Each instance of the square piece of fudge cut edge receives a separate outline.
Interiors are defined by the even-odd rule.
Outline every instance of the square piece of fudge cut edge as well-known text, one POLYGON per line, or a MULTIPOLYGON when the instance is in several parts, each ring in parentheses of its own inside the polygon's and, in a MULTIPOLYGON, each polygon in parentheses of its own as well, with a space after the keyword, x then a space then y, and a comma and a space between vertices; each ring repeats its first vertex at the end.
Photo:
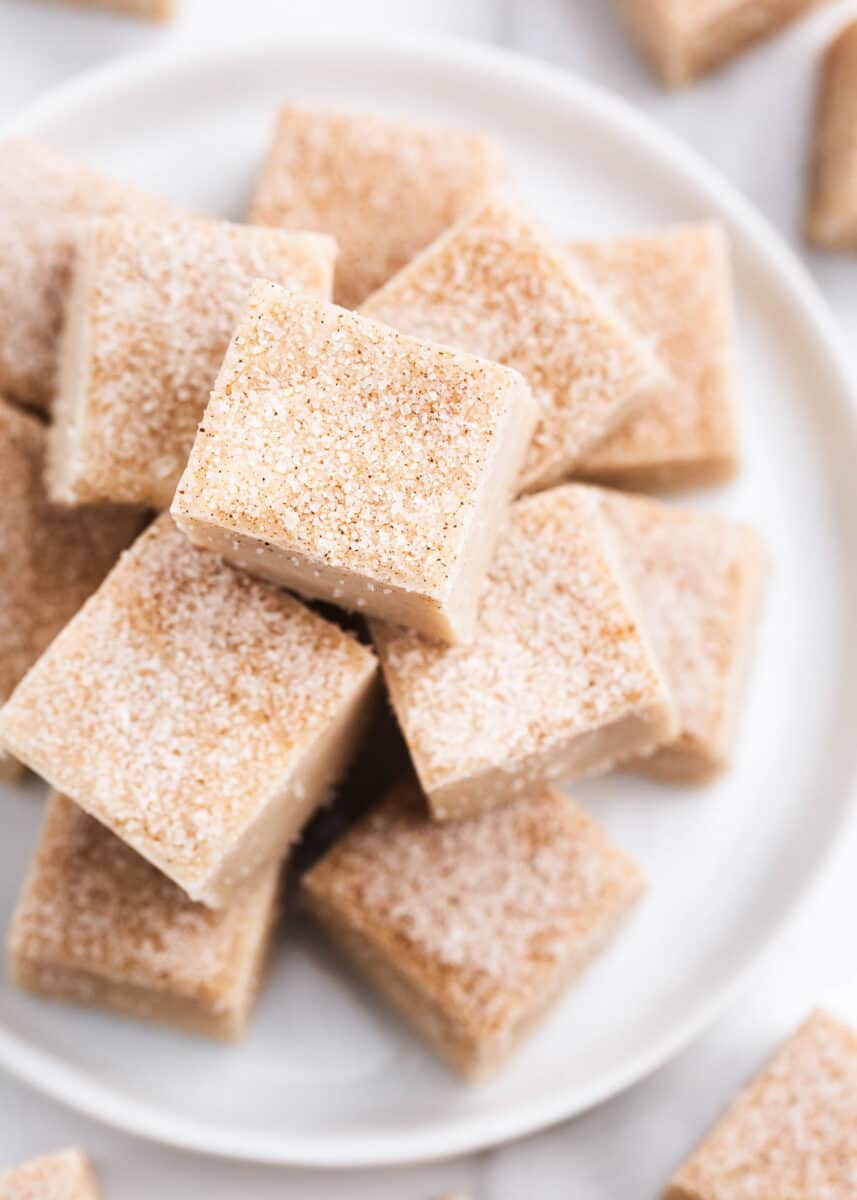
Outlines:
POLYGON ((88 1156, 78 1149, 63 1149, 6 1169, 0 1168, 0 1200, 99 1200, 102 1194, 88 1156))
POLYGON ((113 502, 167 508, 188 457, 214 381, 253 279, 261 275, 295 291, 331 298, 336 242, 325 236, 184 218, 142 221, 132 217, 117 217, 89 223, 79 240, 65 328, 60 347, 58 381, 50 443, 48 482, 53 500, 69 504, 113 502))
POLYGON ((402 624, 446 641, 465 640, 473 631, 478 594, 535 420, 535 406, 523 377, 505 367, 411 338, 353 313, 257 280, 225 358, 170 511, 193 542, 217 552, 247 570, 312 597, 402 624))
POLYGON ((377 672, 375 656, 353 638, 282 591, 229 566, 219 557, 194 548, 165 513, 136 541, 100 587, 27 674, 0 713, 0 742, 57 789, 70 797, 183 888, 190 898, 220 908, 261 865, 281 856, 349 761, 373 708, 377 672))
POLYGON ((822 1200, 853 1200, 857 1192, 857 1031, 820 1009, 811 1014, 744 1090, 670 1182, 663 1200, 822 1200))
POLYGON ((446 646, 399 627, 372 620, 371 629, 393 706, 433 816, 439 820, 461 818, 504 803, 547 781, 562 781, 608 769, 631 756, 648 753, 679 732, 674 704, 619 569, 612 539, 590 488, 565 485, 515 501, 499 542, 482 592, 475 638, 466 645, 446 646))
POLYGON ((41 835, 8 935, 9 969, 18 986, 43 997, 95 1007, 217 1038, 234 1040, 243 1035, 258 991, 279 906, 280 862, 274 861, 261 868, 226 908, 214 910, 194 902, 173 882, 65 796, 52 795, 41 835))
POLYGON ((647 406, 670 381, 645 340, 593 288, 590 281, 513 203, 493 195, 442 235, 362 305, 360 311, 409 335, 453 346, 516 369, 528 380, 540 409, 539 420, 518 481, 519 490, 533 491, 554 484, 568 476, 581 456, 627 417, 647 406))
POLYGON ((410 778, 399 784, 304 877, 303 890, 310 909, 337 945, 450 1065, 467 1076, 481 1077, 495 1070, 516 1048, 551 1005, 604 948, 644 889, 640 869, 589 816, 552 788, 537 790, 499 811, 451 824, 437 824, 427 816, 417 784, 410 778))

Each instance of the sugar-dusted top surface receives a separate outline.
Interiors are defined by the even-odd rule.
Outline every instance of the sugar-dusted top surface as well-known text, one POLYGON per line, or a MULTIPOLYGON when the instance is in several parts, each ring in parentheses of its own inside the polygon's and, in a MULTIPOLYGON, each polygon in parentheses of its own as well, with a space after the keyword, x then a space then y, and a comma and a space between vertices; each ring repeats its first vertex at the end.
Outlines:
POLYGON ((0 734, 14 753, 166 870, 181 870, 183 879, 203 879, 274 792, 282 792, 299 758, 361 688, 375 667, 373 654, 354 639, 283 592, 226 565, 217 555, 193 548, 165 514, 125 554, 107 580, 26 677, 0 716, 0 734))
POLYGON ((675 1177, 672 1185, 707 1200, 850 1200, 857 1194, 857 1032, 819 1010, 812 1014, 747 1088, 675 1177))
POLYGON ((173 511, 205 520, 383 584, 392 584, 443 598, 450 587, 476 497, 510 406, 530 402, 526 386, 519 375, 495 364, 407 338, 373 321, 258 281, 231 344, 175 499, 173 511))
POLYGON ((660 369, 645 344, 609 312, 584 279, 515 206, 495 196, 467 215, 364 303, 361 311, 412 335, 452 345, 514 367, 526 377, 541 408, 541 420, 536 429, 523 472, 525 483, 557 481, 586 449, 606 433, 661 377, 660 369))
POLYGON ((96 589, 120 553, 142 527, 140 515, 120 509, 63 509, 48 503, 42 482, 47 432, 42 422, 0 401, 0 480, 3 484, 0 523, 0 702, 6 699, 26 671, 85 600, 96 589))
POLYGON ((86 281, 83 343, 74 358, 82 375, 78 405, 68 408, 60 398, 57 417, 81 425, 79 462, 72 465, 70 488, 78 500, 112 500, 167 505, 188 456, 200 420, 252 280, 258 276, 329 300, 331 293, 336 243, 325 236, 189 219, 143 221, 129 216, 100 221, 83 242, 82 255, 86 281))
POLYGON ((487 137, 439 126, 424 126, 362 113, 288 106, 281 112, 269 157, 260 178, 249 218, 255 222, 331 233, 341 246, 336 275, 336 300, 352 308, 378 287, 473 204, 505 174, 499 148, 487 137))
POLYGON ((278 864, 269 865, 224 909, 214 910, 193 902, 170 880, 67 798, 53 794, 34 861, 9 933, 10 953, 53 967, 81 970, 117 982, 215 1003, 227 1001, 235 992, 250 985, 254 952, 270 923, 277 892, 278 864))
POLYGON ((644 626, 676 700, 680 722, 679 742, 690 748, 721 751, 736 687, 740 682, 748 627, 755 614, 755 602, 768 561, 761 539, 748 527, 705 512, 672 507, 658 501, 602 490, 599 494, 605 513, 618 536, 623 567, 638 599, 644 626))
POLYGON ((583 470, 603 470, 628 464, 734 455, 737 451, 737 434, 733 404, 733 307, 732 284, 726 235, 720 226, 712 223, 674 227, 650 234, 569 244, 569 259, 581 269, 651 347, 668 372, 670 380, 636 413, 583 458, 583 470))
POLYGON ((409 780, 397 786, 371 815, 346 835, 304 880, 310 898, 370 940, 472 1036, 500 1030, 530 1005, 575 959, 585 961, 619 916, 638 896, 643 885, 638 868, 587 815, 558 792, 546 788, 482 817, 442 824, 429 820, 416 784, 409 780))
POLYGON ((70 1149, 55 1152, 6 1170, 0 1169, 0 1200, 97 1200, 97 1190, 87 1157, 80 1150, 70 1149))
POLYGON ((57 344, 73 258, 75 238, 83 219, 122 212, 163 213, 173 206, 111 180, 36 143, 17 139, 0 141, 0 379, 0 389, 45 410, 49 406, 54 376, 57 344))
POLYGON ((502 765, 514 769, 515 762, 663 698, 662 684, 618 580, 595 497, 582 487, 567 485, 517 501, 498 543, 481 599, 475 638, 471 643, 447 647, 407 630, 372 621, 372 631, 395 707, 423 785, 429 789, 502 765))

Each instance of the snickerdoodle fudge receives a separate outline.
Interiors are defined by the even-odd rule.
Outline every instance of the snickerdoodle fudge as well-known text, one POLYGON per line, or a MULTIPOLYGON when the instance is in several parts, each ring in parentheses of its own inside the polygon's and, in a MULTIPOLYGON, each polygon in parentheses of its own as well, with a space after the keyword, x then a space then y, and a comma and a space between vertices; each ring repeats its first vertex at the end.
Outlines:
POLYGON ((0 1171, 0 1200, 99 1200, 101 1193, 91 1164, 87 1156, 79 1149, 66 1149, 28 1161, 16 1167, 0 1171))
POLYGON ((192 899, 220 908, 262 865, 280 857, 320 802, 351 756, 372 706, 376 668, 375 656, 351 636, 283 592, 227 565, 220 557, 194 548, 164 513, 128 550, 102 585, 28 673, 0 714, 0 742, 61 792, 69 796, 183 888, 192 899))
POLYGON ((177 7, 177 0, 65 0, 65 2, 82 7, 92 7, 111 10, 122 14, 159 21, 166 21, 171 19, 175 14, 177 7))
POLYGON ((596 495, 582 486, 566 485, 516 501, 497 546, 482 594, 474 639, 465 645, 447 646, 393 625, 372 621, 371 628, 391 700, 433 815, 438 819, 462 818, 502 804, 548 780, 559 781, 606 769, 631 756, 650 752, 679 732, 671 696, 632 605, 596 495))
POLYGON ((789 23, 827 0, 676 0, 617 0, 632 36, 664 84, 673 87, 683 86, 718 67, 750 46, 770 36, 789 23))
POLYGON ((309 596, 401 623, 450 642, 472 634, 478 593, 535 419, 535 405, 522 377, 505 367, 402 336, 390 328, 345 310, 258 280, 228 350, 170 511, 193 542, 218 552, 237 565, 309 596))
POLYGON ((677 736, 650 755, 623 765, 676 782, 707 782, 730 763, 755 627, 768 568, 768 557, 760 537, 749 527, 706 512, 674 507, 646 498, 605 491, 600 493, 604 512, 616 536, 623 568, 637 599, 640 617, 676 702, 679 724, 677 736))
POLYGON ((567 248, 574 265, 587 272, 593 283, 655 351, 668 376, 646 405, 588 451, 577 465, 577 475, 632 489, 669 489, 721 482, 735 475, 740 461, 733 392, 733 291, 727 239, 723 228, 713 223, 679 225, 651 233, 570 243, 567 248))
POLYGON ((167 202, 120 184, 37 143, 24 140, 0 140, 0 391, 18 402, 46 413, 50 408, 54 390, 58 347, 77 238, 87 219, 123 213, 157 217, 176 210, 167 202))
POLYGON ((22 988, 48 998, 74 1002, 230 1041, 244 1034, 259 987, 278 908, 280 864, 275 861, 261 868, 226 908, 215 910, 194 902, 173 882, 65 796, 52 795, 41 835, 8 935, 10 974, 22 988))
POLYGON ((407 778, 304 877, 304 892, 311 910, 334 941, 379 990, 453 1067, 468 1076, 487 1075, 512 1053, 554 1001, 604 947, 643 890, 640 870, 595 822, 558 791, 540 788, 498 811, 452 824, 437 824, 428 817, 416 783, 407 778))
POLYGON ((425 126, 363 113, 289 105, 280 112, 273 142, 254 195, 249 219, 252 223, 326 232, 336 237, 341 250, 336 269, 335 298, 339 304, 352 308, 383 283, 503 178, 505 171, 499 147, 490 139, 479 134, 438 126, 425 126))
POLYGON ((217 373, 253 279, 262 276, 292 290, 331 299, 335 243, 324 235, 297 233, 188 218, 143 221, 133 217, 117 217, 91 222, 80 240, 60 351, 57 392, 50 448, 49 488, 53 499, 69 504, 111 502, 168 507, 183 469, 217 373))
POLYGON ((644 339, 637 334, 593 292, 588 280, 531 222, 515 205, 495 195, 459 221, 362 305, 361 312, 416 337, 447 344, 515 368, 529 381, 541 415, 518 482, 524 491, 545 487, 566 477, 583 454, 623 420, 650 403, 666 376, 644 339))
MULTIPOLYGON (((46 496, 43 483, 47 431, 40 419, 0 401, 0 485, 2 492, 0 519, 0 705, 4 702, 45 648, 101 582, 121 552, 142 528, 143 520, 139 514, 116 508, 87 508, 71 511, 55 506, 46 496)), ((21 766, 0 748, 0 778, 12 778, 21 766)))
POLYGON ((811 188, 806 219, 806 236, 822 249, 857 250, 857 21, 852 21, 841 30, 825 52, 820 69, 813 149, 811 188))
POLYGON ((823 1011, 814 1012, 746 1088, 676 1175, 665 1193, 665 1200, 822 1200, 853 1200, 857 1187, 857 1032, 823 1011))

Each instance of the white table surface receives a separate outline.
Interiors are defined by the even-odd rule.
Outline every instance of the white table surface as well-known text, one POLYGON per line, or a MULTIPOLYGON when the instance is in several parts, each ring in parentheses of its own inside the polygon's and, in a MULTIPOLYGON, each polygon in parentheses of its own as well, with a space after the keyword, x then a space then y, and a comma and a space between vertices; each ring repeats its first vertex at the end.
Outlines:
MULTIPOLYGON (((554 1200, 654 1200, 668 1175, 744 1079, 808 1009, 823 1002, 857 1024, 857 960, 853 917, 857 907, 857 820, 832 863, 786 934, 765 956, 744 996, 701 1041, 648 1081, 583 1118, 511 1146, 450 1163, 381 1172, 318 1173, 217 1162, 156 1147, 92 1124, 0 1074, 0 1163, 12 1163, 65 1144, 80 1144, 95 1157, 108 1200, 170 1200, 181 1197, 301 1200, 425 1200, 451 1188, 469 1191, 475 1200, 554 1200)), ((28 0, 0 0, 0 122, 56 83, 119 55, 186 41, 215 43, 265 30, 347 29, 446 32, 496 42, 547 59, 615 90, 693 144, 754 201, 802 255, 840 319, 857 366, 857 340, 849 335, 857 312, 857 260, 808 255, 797 237, 814 76, 819 50, 835 28, 857 12, 857 0, 835 2, 704 83, 678 94, 663 93, 651 80, 622 35, 608 0, 182 0, 183 16, 172 28, 153 28, 95 13, 78 13, 28 0)))

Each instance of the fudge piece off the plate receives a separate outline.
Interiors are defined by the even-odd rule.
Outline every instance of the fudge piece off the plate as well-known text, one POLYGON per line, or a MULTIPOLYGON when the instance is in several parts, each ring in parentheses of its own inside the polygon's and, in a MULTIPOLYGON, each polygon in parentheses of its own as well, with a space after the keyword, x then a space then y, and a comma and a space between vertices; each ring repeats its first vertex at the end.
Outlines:
POLYGON ((549 242, 513 204, 494 196, 456 224, 364 303, 360 311, 409 335, 451 345, 518 369, 529 382, 542 411, 518 484, 527 491, 547 486, 567 476, 581 455, 630 414, 649 405, 667 378, 644 340, 607 309, 579 270, 575 272, 567 256, 549 242))
POLYGON ((105 177, 38 144, 18 139, 0 141, 0 390, 17 401, 44 412, 50 408, 54 388, 58 345, 78 234, 87 219, 127 212, 156 217, 176 210, 165 201, 150 196, 105 177))
POLYGON ((466 638, 472 633, 479 590, 535 418, 535 407, 524 379, 507 368, 412 339, 344 309, 290 293, 273 284, 258 281, 230 346, 170 511, 191 539, 249 570, 307 595, 416 628, 448 641, 466 638))
POLYGON ((330 237, 185 218, 144 221, 128 216, 91 222, 80 239, 61 348, 50 452, 49 488, 53 499, 66 503, 114 502, 167 507, 184 468, 213 384, 253 278, 260 276, 328 300, 331 296, 335 244, 330 237))
POLYGON ((283 592, 230 567, 217 556, 193 547, 165 514, 125 554, 104 583, 37 662, 0 713, 0 738, 10 751, 107 826, 183 888, 191 898, 219 908, 264 863, 280 858, 350 758, 372 706, 376 669, 375 656, 352 637, 283 592))
POLYGON ((101 1194, 95 1175, 88 1157, 78 1149, 66 1149, 49 1154, 5 1170, 0 1167, 0 1200, 99 1200, 101 1194))
MULTIPOLYGON (((0 401, 0 479, 2 486, 0 525, 0 705, 51 641, 100 583, 124 548, 143 527, 141 515, 117 508, 67 510, 53 505, 45 494, 43 482, 47 430, 39 419, 0 401)), ((16 774, 20 766, 0 749, 0 778, 16 774)))
POLYGON ((714 223, 670 227, 660 232, 570 243, 567 250, 576 267, 587 272, 593 283, 637 332, 649 342, 668 374, 663 387, 638 411, 584 455, 576 467, 576 474, 624 487, 665 489, 720 482, 734 475, 738 467, 738 439, 733 400, 733 293, 727 241, 724 231, 714 223))
POLYGON ((705 512, 674 507, 644 498, 602 491, 603 510, 616 535, 623 568, 635 594, 640 617, 675 700, 680 726, 676 738, 646 757, 623 764, 627 767, 674 781, 707 782, 726 767, 732 753, 740 701, 746 679, 751 642, 768 568, 768 556, 759 536, 748 527, 705 512))
POLYGON ((568 984, 578 976, 605 945, 644 887, 639 869, 586 814, 553 789, 539 789, 499 811, 452 824, 438 824, 428 818, 416 783, 409 779, 396 786, 375 811, 349 832, 303 880, 310 908, 337 944, 450 1064, 468 1076, 486 1075, 506 1059, 568 984))
POLYGON ((566 485, 516 501, 500 538, 482 594, 475 637, 471 643, 448 647, 400 627, 373 621, 371 629, 393 705, 433 815, 438 819, 461 818, 503 803, 547 780, 559 781, 609 768, 623 759, 650 751, 677 733, 676 715, 667 688, 630 602, 627 586, 619 573, 610 536, 591 489, 566 485))
POLYGON ((822 1011, 815 1011, 747 1087, 671 1181, 664 1200, 853 1200, 857 1192, 857 1032, 822 1011))
POLYGON ((857 115, 857 21, 852 21, 836 37, 826 51, 821 64, 815 124, 811 187, 806 223, 807 237, 823 249, 857 250, 857 115))
POLYGON ((490 138, 440 126, 423 126, 362 113, 289 106, 281 111, 270 152, 257 187, 249 218, 253 223, 327 232, 335 236, 341 248, 336 270, 335 299, 347 307, 356 306, 484 195, 505 174, 499 149, 490 138))
POLYGON ((259 987, 278 908, 280 863, 274 862, 262 867, 226 908, 214 910, 193 902, 174 883, 66 797, 54 793, 9 934, 8 944, 11 975, 21 987, 46 997, 92 1006, 218 1038, 235 1039, 244 1034, 259 987))

